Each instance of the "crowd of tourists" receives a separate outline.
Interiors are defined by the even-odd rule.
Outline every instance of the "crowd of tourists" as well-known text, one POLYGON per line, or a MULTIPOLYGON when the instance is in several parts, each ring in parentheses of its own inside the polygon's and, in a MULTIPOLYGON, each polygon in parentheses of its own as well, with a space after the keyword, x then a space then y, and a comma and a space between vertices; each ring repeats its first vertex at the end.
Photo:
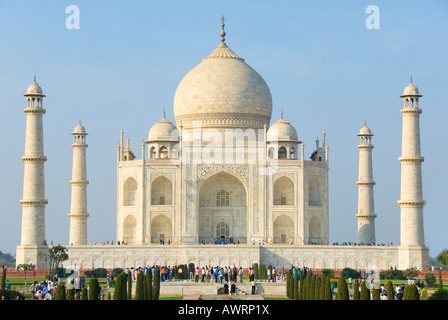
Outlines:
MULTIPOLYGON (((49 280, 45 280, 41 282, 34 281, 30 287, 31 297, 32 300, 54 300, 57 288, 63 282, 56 282, 49 280)), ((64 284, 68 289, 72 285, 75 290, 75 297, 79 300, 81 293, 82 288, 84 288, 85 284, 85 277, 83 276, 78 278, 69 278, 64 284), (71 283, 72 279, 74 283, 71 283)))

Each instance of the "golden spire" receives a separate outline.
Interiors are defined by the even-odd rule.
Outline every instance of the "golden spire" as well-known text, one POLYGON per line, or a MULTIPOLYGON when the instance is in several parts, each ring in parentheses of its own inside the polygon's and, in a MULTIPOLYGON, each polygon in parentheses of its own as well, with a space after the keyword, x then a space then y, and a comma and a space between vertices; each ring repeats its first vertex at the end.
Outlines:
POLYGON ((224 30, 225 23, 224 25, 225 18, 224 20, 224 15, 222 15, 221 22, 222 22, 221 24, 222 30, 220 34, 221 36, 221 42, 224 43, 225 41, 225 36, 226 34, 224 30))

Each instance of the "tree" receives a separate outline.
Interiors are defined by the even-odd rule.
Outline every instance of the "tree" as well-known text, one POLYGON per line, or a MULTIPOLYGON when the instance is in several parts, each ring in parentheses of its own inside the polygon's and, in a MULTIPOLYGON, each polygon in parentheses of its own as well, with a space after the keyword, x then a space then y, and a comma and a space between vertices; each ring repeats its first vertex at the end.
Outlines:
POLYGON ((425 280, 428 286, 433 286, 436 282, 436 278, 432 272, 427 272, 425 275, 425 280))
POLYGON ((24 275, 25 285, 27 285, 27 280, 26 275, 28 270, 29 271, 34 270, 35 267, 34 264, 30 263, 23 263, 25 264, 20 264, 19 263, 18 268, 24 272, 24 275))
POLYGON ((415 268, 409 268, 403 271, 403 276, 407 278, 417 278, 419 276, 420 272, 417 268, 413 267, 415 268))
POLYGON ((99 285, 98 280, 99 279, 93 278, 89 281, 88 300, 99 300, 99 285))
POLYGON ((448 268, 448 249, 444 249, 436 258, 436 259, 440 264, 446 268, 448 268))
MULTIPOLYGON (((127 300, 132 300, 132 277, 130 273, 126 273, 127 279, 127 300)), ((149 270, 148 272, 150 273, 151 271, 149 270)))
POLYGON ((380 300, 380 289, 373 288, 372 291, 373 289, 372 294, 372 300, 380 300))
POLYGON ((2 270, 1 284, 3 288, 6 288, 6 270, 8 269, 4 268, 2 270))
POLYGON ((353 300, 360 300, 360 293, 359 286, 360 288, 359 280, 357 277, 354 282, 353 295, 353 300))
POLYGON ((56 289, 56 291, 54 300, 66 300, 66 288, 64 284, 59 284, 56 289))
POLYGON ((113 296, 113 300, 125 300, 123 294, 123 290, 124 278, 123 274, 124 273, 120 274, 115 278, 115 287, 113 296))
POLYGON ((259 279, 258 270, 258 263, 254 263, 253 266, 254 275, 254 279, 259 279))
POLYGON ((160 269, 157 268, 154 273, 153 282, 153 299, 151 300, 157 300, 159 299, 160 291, 160 269))
POLYGON ((299 268, 298 270, 299 274, 299 300, 304 300, 304 289, 303 291, 304 283, 304 272, 301 272, 299 268))
POLYGON ((304 287, 304 296, 305 296, 304 300, 312 300, 312 293, 311 289, 312 283, 313 273, 312 271, 308 271, 304 282, 305 286, 304 287))
POLYGON ((360 278, 360 273, 353 269, 349 268, 344 268, 341 272, 340 277, 344 277, 345 279, 354 278, 360 278))
POLYGON ((147 270, 146 273, 146 281, 147 295, 147 299, 149 300, 153 300, 153 289, 152 278, 152 274, 151 270, 147 270))
POLYGON ((295 300, 299 300, 299 275, 297 269, 294 270, 293 283, 293 299, 295 300))
POLYGON ((336 300, 349 300, 349 294, 348 289, 345 278, 341 276, 338 280, 338 288, 336 296, 336 300))
POLYGON ((417 286, 413 285, 415 284, 409 284, 411 285, 406 285, 404 291, 403 296, 403 300, 419 300, 419 295, 417 286))
POLYGON ((59 265, 63 262, 67 260, 68 260, 69 257, 67 253, 67 248, 63 246, 57 245, 58 246, 53 246, 49 248, 47 253, 44 253, 40 252, 37 257, 41 260, 46 260, 44 261, 48 262, 47 277, 49 279, 53 279, 57 273, 59 265))
POLYGON ((361 291, 360 300, 370 300, 370 294, 368 288, 367 290, 366 282, 364 279, 361 284, 361 291))
POLYGON ((314 300, 315 292, 316 277, 315 273, 314 275, 313 273, 310 281, 310 285, 309 300, 314 300))
POLYGON ((75 300, 75 290, 73 286, 72 288, 68 289, 67 294, 67 300, 75 300))
POLYGON ((323 269, 322 271, 322 275, 326 275, 330 277, 330 278, 334 278, 334 270, 332 269, 323 269))
POLYGON ((84 287, 82 290, 81 296, 81 300, 88 300, 88 294, 87 287, 84 287))
POLYGON ((321 280, 321 276, 316 276, 316 280, 314 296, 314 300, 320 300, 320 294, 321 280))
POLYGON ((320 295, 319 300, 325 300, 325 293, 326 281, 327 275, 325 274, 323 274, 321 278, 320 285, 320 295))
POLYGON ((395 296, 394 288, 392 283, 393 282, 389 280, 386 287, 388 300, 394 300, 395 296))
POLYGON ((286 292, 287 296, 289 299, 293 299, 294 297, 294 286, 293 273, 292 269, 289 269, 287 274, 286 281, 286 292))
POLYGON ((325 283, 325 300, 331 300, 333 299, 332 294, 330 282, 330 277, 326 276, 325 283))
POLYGON ((143 283, 144 283, 143 279, 143 275, 142 271, 140 271, 137 273, 136 284, 136 288, 134 300, 144 300, 143 283))

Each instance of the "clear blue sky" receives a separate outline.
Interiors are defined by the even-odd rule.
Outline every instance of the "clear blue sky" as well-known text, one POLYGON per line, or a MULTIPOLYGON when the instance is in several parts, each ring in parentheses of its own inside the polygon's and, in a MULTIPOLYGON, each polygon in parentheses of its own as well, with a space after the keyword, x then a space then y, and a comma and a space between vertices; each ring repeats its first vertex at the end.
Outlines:
POLYGON ((1 171, 0 251, 13 253, 20 242, 23 163, 25 133, 24 94, 35 74, 47 97, 44 102, 47 112, 44 118, 46 195, 49 202, 46 208, 46 239, 61 244, 68 244, 72 155, 70 134, 80 118, 89 133, 88 140, 88 241, 103 241, 116 239, 116 147, 119 141, 119 130, 123 128, 137 156, 141 158, 140 146, 152 125, 161 118, 164 107, 169 119, 174 121, 172 110, 174 93, 181 78, 219 45, 220 19, 223 13, 226 18, 226 43, 265 79, 273 96, 273 122, 279 118, 282 108, 286 119, 294 125, 306 145, 305 152, 310 155, 317 136, 325 129, 330 150, 330 242, 357 241, 357 205, 358 133, 365 120, 374 133, 374 163, 376 231, 377 242, 399 242, 399 224, 400 166, 397 160, 401 153, 401 94, 412 76, 422 95, 421 131, 423 164, 425 238, 432 257, 448 246, 448 216, 445 201, 447 194, 447 141, 442 135, 448 115, 446 103, 448 64, 448 1, 433 1, 197 1, 0 1, 0 67, 2 148, 1 171), (73 4, 80 8, 80 30, 66 29, 66 7, 73 4), (366 29, 366 7, 372 4, 380 8, 380 30, 366 29))

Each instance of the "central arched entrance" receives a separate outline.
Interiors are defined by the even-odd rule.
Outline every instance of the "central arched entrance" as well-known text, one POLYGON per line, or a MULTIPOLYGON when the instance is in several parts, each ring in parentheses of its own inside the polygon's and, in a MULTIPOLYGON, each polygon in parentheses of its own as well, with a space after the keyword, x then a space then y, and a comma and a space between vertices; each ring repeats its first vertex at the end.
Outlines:
POLYGON ((229 173, 223 171, 213 175, 201 183, 200 187, 199 196, 198 238, 200 242, 205 241, 208 243, 212 241, 233 241, 241 243, 247 243, 247 198, 245 186, 238 178, 229 173))

